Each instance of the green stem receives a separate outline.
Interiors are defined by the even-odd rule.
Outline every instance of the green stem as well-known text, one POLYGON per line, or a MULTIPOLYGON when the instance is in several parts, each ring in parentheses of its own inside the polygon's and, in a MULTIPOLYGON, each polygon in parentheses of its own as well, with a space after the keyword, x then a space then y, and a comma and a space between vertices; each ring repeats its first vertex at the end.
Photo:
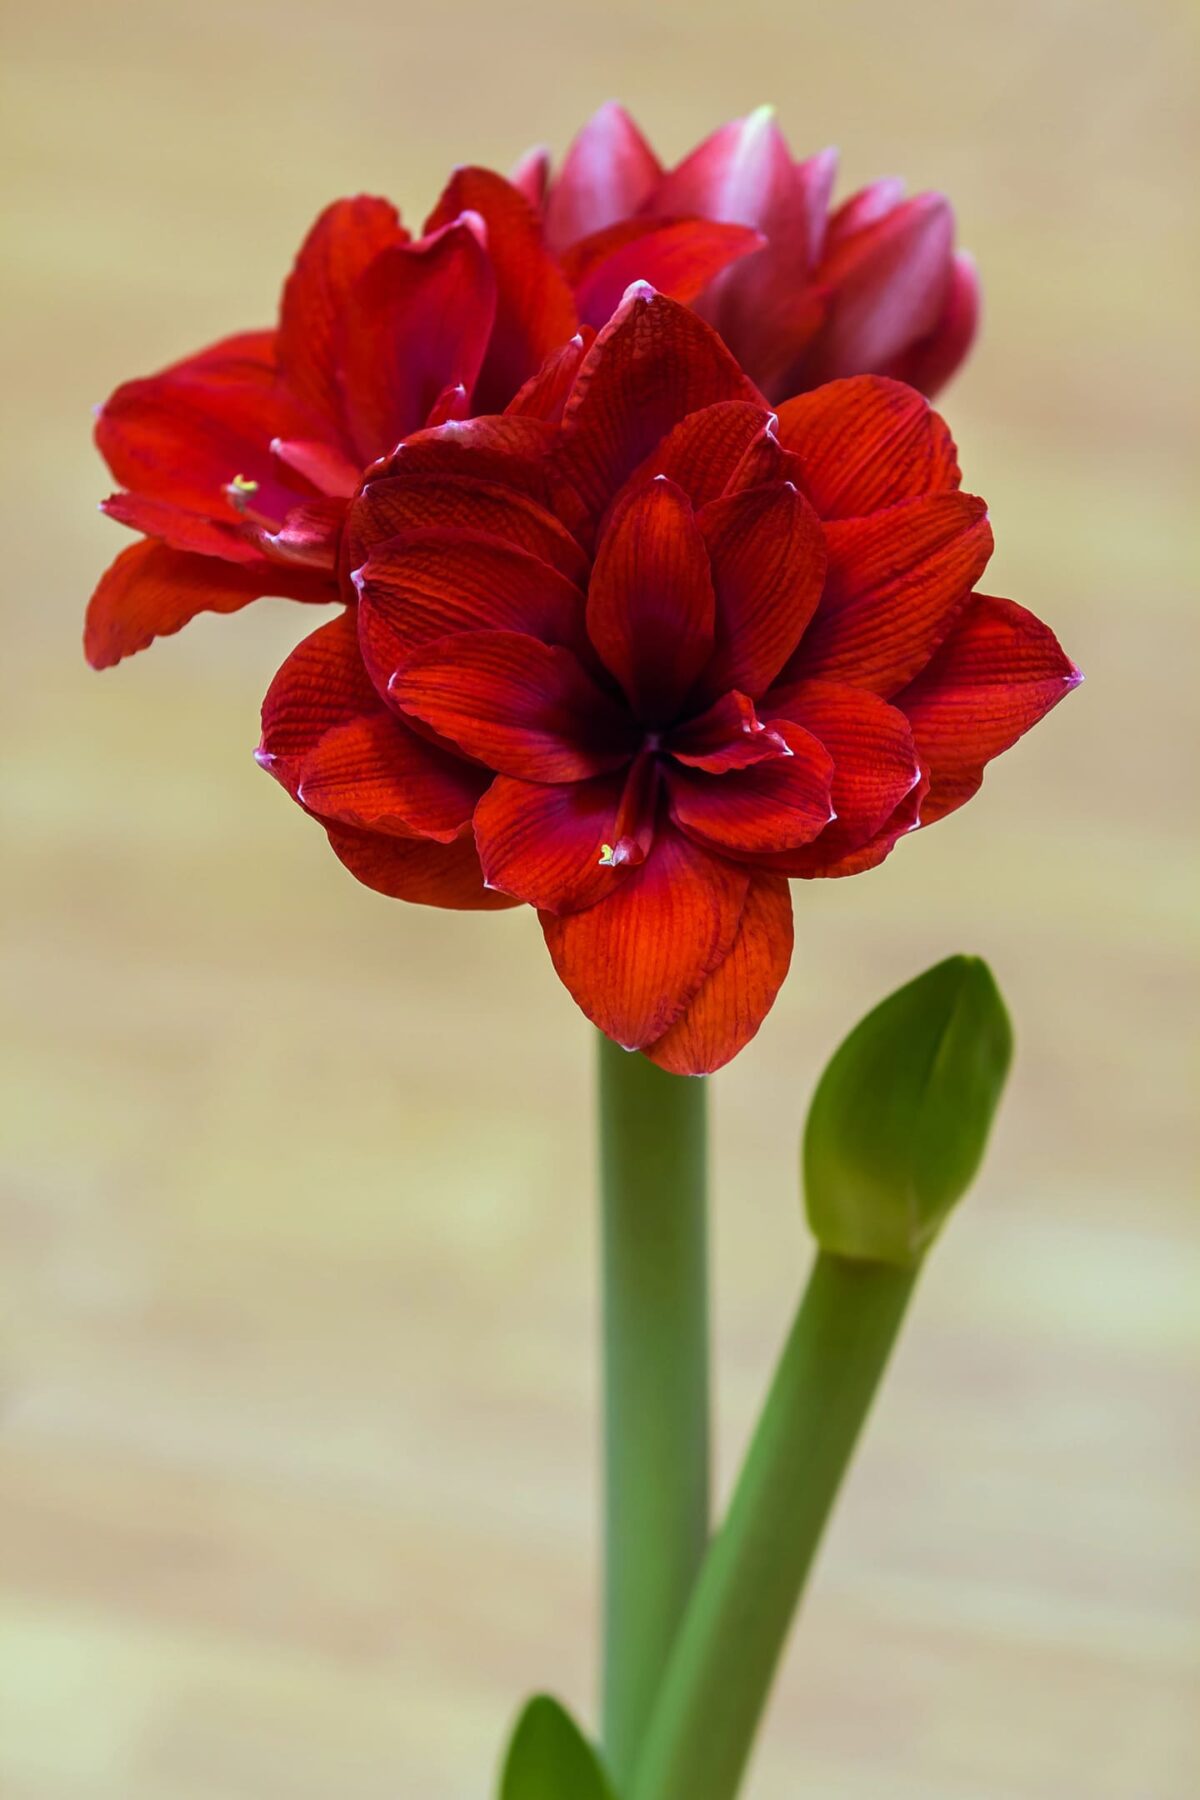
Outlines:
POLYGON ((601 1038, 599 1044, 600 1167, 603 1209, 603 1291, 605 1454, 605 1513, 603 1735, 606 1758, 619 1792, 627 1782, 707 1540, 709 1467, 706 1170, 706 1082, 675 1076, 601 1038))
POLYGON ((853 1262, 819 1251, 725 1521, 706 1556, 636 1766, 629 1800, 734 1800, 803 1585, 908 1302, 916 1272, 876 1263, 853 1262))

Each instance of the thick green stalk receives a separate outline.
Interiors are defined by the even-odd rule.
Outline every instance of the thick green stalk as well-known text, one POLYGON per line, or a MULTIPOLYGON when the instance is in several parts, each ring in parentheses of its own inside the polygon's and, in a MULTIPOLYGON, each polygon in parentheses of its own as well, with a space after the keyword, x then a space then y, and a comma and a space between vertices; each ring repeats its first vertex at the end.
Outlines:
POLYGON ((845 1259, 819 1251, 726 1518, 708 1551, 636 1764, 629 1800, 734 1800, 803 1585, 900 1324, 916 1271, 845 1259))
POLYGON ((600 1167, 603 1209, 603 1265, 605 1525, 603 1689, 603 1739, 606 1759, 619 1790, 627 1782, 706 1543, 708 1530, 709 1446, 706 1143, 706 1083, 701 1079, 675 1077, 601 1037, 599 1044, 600 1167))

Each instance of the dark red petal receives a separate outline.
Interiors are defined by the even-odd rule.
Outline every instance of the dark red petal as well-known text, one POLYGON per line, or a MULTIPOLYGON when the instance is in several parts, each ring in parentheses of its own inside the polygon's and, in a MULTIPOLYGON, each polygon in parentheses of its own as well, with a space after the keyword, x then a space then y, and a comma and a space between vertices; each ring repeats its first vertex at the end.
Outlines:
POLYGON ((778 438, 801 462, 804 488, 823 520, 865 516, 909 499, 958 488, 960 479, 953 440, 946 426, 920 394, 898 382, 871 374, 834 382, 785 402, 778 411, 778 438))
POLYGON ((283 291, 279 332, 279 360, 289 386, 330 429, 340 429, 343 420, 339 374, 343 316, 351 290, 365 270, 382 253, 409 240, 394 207, 384 199, 362 196, 335 202, 320 215, 302 245, 283 291))
POLYGON ((475 394, 477 412, 500 412, 526 380, 540 368, 549 354, 573 336, 578 324, 574 300, 566 280, 543 243, 541 225, 530 203, 502 176, 483 168, 457 169, 425 228, 430 232, 470 211, 478 215, 485 224, 487 251, 496 281, 496 315, 491 341, 475 394))
POLYGON ((579 332, 548 356, 539 370, 525 382, 505 408, 506 416, 538 419, 557 424, 561 420, 563 409, 587 350, 595 336, 588 328, 579 332))
POLYGON ((529 780, 555 783, 580 780, 627 764, 637 743, 632 721, 595 686, 571 652, 516 631, 473 631, 438 639, 413 653, 393 677, 389 691, 397 704, 497 772, 529 780))
POLYGON ((235 523, 239 515, 227 491, 236 476, 255 483, 255 511, 277 523, 290 506, 312 494, 309 482, 283 472, 270 451, 273 438, 311 436, 315 422, 281 383, 275 363, 273 333, 249 333, 230 338, 153 376, 122 384, 98 413, 95 441, 118 482, 133 491, 235 523))
POLYGON ((680 420, 699 409, 728 399, 764 403, 715 333, 688 309, 639 285, 632 290, 586 356, 564 412, 563 470, 585 502, 598 516, 629 474, 641 464, 680 420))
POLYGON ((109 667, 150 644, 155 638, 173 634, 201 612, 232 613, 260 597, 271 595, 321 603, 337 600, 336 590, 325 577, 260 558, 253 564, 238 564, 175 549, 150 539, 132 545, 120 554, 101 579, 89 603, 84 636, 85 655, 94 669, 109 667))
POLYGON ((720 775, 778 757, 783 747, 782 740, 759 720, 753 703, 748 696, 735 690, 721 696, 705 713, 672 730, 665 746, 673 758, 685 766, 720 775))
POLYGON ((296 798, 319 818, 369 830, 391 831, 451 842, 468 821, 489 780, 488 773, 442 750, 407 728, 396 715, 381 708, 326 731, 306 756, 297 776, 296 798))
POLYGON ((381 693, 386 693, 392 676, 414 651, 441 638, 471 630, 521 632, 558 645, 585 645, 583 594, 546 562, 498 538, 453 529, 406 534, 379 545, 354 577, 359 593, 359 631, 363 657, 381 693))
POLYGON ((134 530, 158 539, 178 550, 189 551, 235 563, 259 564, 262 553, 240 524, 187 510, 168 501, 142 494, 118 493, 102 502, 100 510, 108 517, 134 530))
POLYGON ((575 138, 545 199, 546 240, 556 251, 641 210, 661 179, 661 165, 625 109, 614 103, 603 105, 575 138))
POLYGON ((369 483, 354 510, 351 550, 352 561, 358 563, 375 547, 396 536, 417 531, 462 529, 502 540, 548 562, 571 581, 585 582, 589 563, 579 545, 553 515, 526 494, 500 484, 463 475, 415 474, 386 478, 369 483))
POLYGON ((783 447, 778 439, 777 420, 773 414, 766 417, 760 430, 747 446, 743 455, 727 481, 725 493, 731 495, 751 488, 788 481, 804 493, 802 469, 797 458, 783 447))
POLYGON ((954 230, 953 214, 943 196, 926 193, 896 207, 874 223, 836 242, 821 266, 821 282, 829 293, 829 312, 809 368, 810 382, 891 367, 895 359, 934 329, 946 303, 954 230))
POLYGON ((662 1068, 679 1075, 700 1075, 712 1072, 730 1061, 758 1031, 786 976, 793 948, 793 923, 790 891, 784 878, 755 874, 751 880, 734 944, 728 955, 707 978, 681 1016, 663 1037, 645 1047, 644 1053, 662 1068))
POLYGON ((1015 742, 1083 679, 1047 626, 1025 609, 1006 599, 976 594, 920 676, 896 696, 894 704, 908 715, 918 751, 931 770, 931 786, 921 812, 921 824, 928 824, 959 807, 979 789, 985 764, 1015 742))
POLYGON ((716 650, 702 681, 707 696, 736 688, 755 698, 768 687, 790 656, 818 605, 825 573, 826 551, 821 525, 813 509, 790 483, 777 483, 719 499, 704 508, 698 517, 709 551, 717 603, 716 650))
MULTIPOLYGON (((394 476, 445 474, 493 481, 545 503, 551 499, 555 481, 548 454, 559 438, 554 424, 531 417, 486 416, 451 422, 412 435, 368 471, 367 485, 394 476)), ((355 511, 352 507, 350 541, 353 548, 355 511)))
POLYGON ((459 385, 468 393, 475 387, 499 305, 489 259, 474 230, 457 221, 418 244, 396 246, 379 254, 351 288, 344 307, 341 337, 341 387, 347 425, 361 464, 390 452, 404 436, 424 425, 445 389, 459 385))
POLYGON ((713 644, 715 604, 707 550, 687 496, 663 475, 630 496, 613 514, 599 543, 588 592, 586 617, 589 636, 607 669, 618 679, 637 717, 650 724, 669 722, 710 657, 713 644))
POLYGON ((892 371, 897 377, 929 395, 935 394, 951 377, 963 361, 973 342, 978 326, 981 303, 980 284, 973 259, 966 252, 957 252, 952 261, 950 283, 941 314, 931 334, 904 354, 892 371))
POLYGON ((692 302, 720 272, 763 245, 761 234, 746 226, 701 219, 635 219, 626 219, 580 241, 562 256, 562 267, 574 290, 581 321, 598 328, 605 324, 632 283, 643 279, 664 295, 684 303, 692 302))
POLYGON ((889 697, 920 671, 944 637, 990 557, 993 541, 984 501, 968 494, 948 493, 908 502, 865 518, 831 522, 824 528, 829 552, 828 574, 822 603, 803 640, 791 674, 853 683, 889 697))
POLYGON ((480 802, 473 817, 476 841, 486 879, 493 886, 550 912, 575 911, 609 897, 629 868, 600 861, 605 846, 614 844, 625 778, 620 773, 558 785, 547 785, 498 776, 480 802))
POLYGON ((624 491, 632 491, 659 474, 665 475, 684 491, 697 509, 725 493, 749 450, 772 419, 763 406, 738 400, 711 405, 689 415, 673 428, 629 478, 624 491))
POLYGON ((334 825, 326 828, 330 845, 341 862, 364 885, 391 898, 453 910, 498 910, 519 904, 510 897, 485 887, 473 840, 468 832, 447 846, 422 838, 408 839, 334 825))
POLYGON ((818 738, 833 758, 832 806, 837 816, 812 844, 781 856, 772 866, 791 877, 820 874, 875 837, 921 780, 921 771, 906 715, 868 691, 837 683, 811 681, 773 690, 762 703, 771 718, 793 720, 818 738))
POLYGON ((361 661, 353 612, 343 612, 316 629, 291 652, 274 676, 263 702, 261 741, 256 757, 295 797, 304 761, 329 731, 384 709, 361 661))
POLYGON ((831 795, 834 764, 827 750, 813 734, 786 721, 772 721, 772 727, 790 752, 739 771, 716 775, 676 766, 670 768, 667 777, 672 819, 691 837, 720 853, 740 855, 770 854, 810 843, 829 823, 833 815, 831 795))
POLYGON ((584 910, 564 915, 539 914, 555 971, 585 1014, 607 1035, 628 1048, 639 1048, 660 1038, 677 1019, 711 971, 727 956, 734 942, 749 883, 748 872, 711 855, 670 829, 659 833, 647 861, 622 877, 610 897, 584 910))
POLYGON ((773 861, 772 865, 778 873, 803 879, 822 878, 841 878, 870 871, 882 863, 903 837, 915 830, 920 822, 920 809, 927 787, 927 777, 923 771, 921 778, 888 819, 866 842, 848 850, 837 850, 835 839, 827 851, 823 837, 810 846, 773 861))

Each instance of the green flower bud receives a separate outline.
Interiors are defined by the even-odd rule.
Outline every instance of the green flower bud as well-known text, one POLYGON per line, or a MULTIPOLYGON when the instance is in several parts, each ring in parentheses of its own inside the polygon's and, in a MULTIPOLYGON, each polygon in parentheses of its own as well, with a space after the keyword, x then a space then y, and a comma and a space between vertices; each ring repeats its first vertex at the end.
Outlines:
POLYGON ((1013 1030, 990 968, 981 959, 960 955, 943 961, 892 994, 862 1020, 836 1051, 820 1080, 809 1113, 803 1144, 803 1175, 809 1223, 822 1249, 845 1257, 909 1267, 916 1264, 977 1172, 1011 1060, 1013 1030))
POLYGON ((500 1800, 613 1800, 612 1791, 598 1756, 563 1707, 549 1695, 537 1695, 528 1702, 517 1721, 506 1756, 500 1784, 500 1800))

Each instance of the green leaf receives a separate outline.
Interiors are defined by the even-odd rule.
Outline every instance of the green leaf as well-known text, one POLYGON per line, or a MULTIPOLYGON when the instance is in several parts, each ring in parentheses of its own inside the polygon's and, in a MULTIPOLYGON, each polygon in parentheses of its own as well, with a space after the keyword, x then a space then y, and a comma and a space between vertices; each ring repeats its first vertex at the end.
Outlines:
POLYGON ((512 1735, 501 1778, 500 1800, 614 1800, 613 1791, 597 1754, 559 1702, 546 1694, 533 1697, 522 1711, 512 1735))
POLYGON ((981 959, 957 955, 935 966, 881 1002, 844 1040, 821 1077, 810 1110, 803 1144, 803 1173, 809 1224, 823 1249, 846 1257, 910 1267, 917 1262, 977 1172, 1011 1061, 1013 1031, 990 968, 981 959))

